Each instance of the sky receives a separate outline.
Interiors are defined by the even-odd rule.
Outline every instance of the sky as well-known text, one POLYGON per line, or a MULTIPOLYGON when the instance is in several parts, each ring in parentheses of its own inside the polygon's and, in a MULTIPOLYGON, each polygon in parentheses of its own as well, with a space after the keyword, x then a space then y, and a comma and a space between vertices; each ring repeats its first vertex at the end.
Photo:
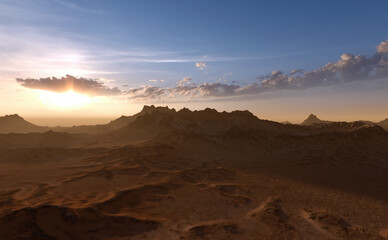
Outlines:
POLYGON ((63 125, 101 123, 123 115, 131 115, 141 110, 142 106, 150 104, 197 110, 209 107, 220 111, 249 110, 260 118, 278 121, 302 122, 311 112, 323 119, 348 121, 363 120, 380 121, 388 117, 388 37, 386 12, 388 2, 384 0, 360 1, 230 1, 190 1, 182 0, 156 1, 58 0, 0 0, 0 115, 16 113, 38 124, 63 125))

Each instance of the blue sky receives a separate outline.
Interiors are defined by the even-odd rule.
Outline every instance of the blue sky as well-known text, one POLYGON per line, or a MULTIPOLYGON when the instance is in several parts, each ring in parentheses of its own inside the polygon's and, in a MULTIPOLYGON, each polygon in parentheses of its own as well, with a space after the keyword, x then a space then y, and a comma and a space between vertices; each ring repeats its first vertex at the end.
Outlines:
MULTIPOLYGON (((226 1, 147 1, 59 0, 0 0, 0 54, 1 58, 0 77, 4 89, 13 84, 17 88, 21 86, 14 82, 16 78, 30 78, 61 77, 67 74, 79 77, 98 79, 108 88, 119 88, 122 92, 147 86, 165 89, 178 86, 180 82, 186 86, 218 83, 225 84, 222 89, 222 97, 235 97, 240 89, 269 77, 277 69, 287 74, 296 69, 302 69, 307 72, 316 70, 330 62, 336 63, 344 53, 371 57, 376 54, 376 46, 388 39, 386 11, 388 7, 388 1, 226 1), (238 85, 231 96, 223 94, 231 85, 238 85), (191 81, 182 82, 185 78, 191 81)), ((221 92, 211 95, 202 94, 184 101, 188 103, 199 101, 213 101, 210 97, 219 97, 221 92)), ((124 98, 137 104, 144 102, 160 103, 164 101, 158 96, 149 98, 124 98)), ((247 106, 251 106, 255 103, 253 99, 247 106)), ((237 95, 236 102, 242 97, 237 95)), ((175 103, 171 99, 166 103, 175 103)))

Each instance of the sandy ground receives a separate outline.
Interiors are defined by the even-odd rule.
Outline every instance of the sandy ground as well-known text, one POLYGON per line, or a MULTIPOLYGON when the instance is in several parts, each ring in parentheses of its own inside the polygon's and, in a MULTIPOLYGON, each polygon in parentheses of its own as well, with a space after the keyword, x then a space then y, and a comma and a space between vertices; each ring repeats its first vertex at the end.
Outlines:
POLYGON ((381 169, 387 170, 387 162, 369 162, 360 173, 348 173, 354 166, 348 160, 312 159, 308 163, 296 154, 272 158, 260 156, 254 157, 244 154, 239 158, 233 154, 195 153, 189 157, 186 150, 181 150, 166 146, 129 146, 120 148, 76 149, 31 149, 6 151, 8 158, 0 163, 0 235, 2 239, 381 239, 388 238, 388 222, 387 175, 377 175, 381 169))

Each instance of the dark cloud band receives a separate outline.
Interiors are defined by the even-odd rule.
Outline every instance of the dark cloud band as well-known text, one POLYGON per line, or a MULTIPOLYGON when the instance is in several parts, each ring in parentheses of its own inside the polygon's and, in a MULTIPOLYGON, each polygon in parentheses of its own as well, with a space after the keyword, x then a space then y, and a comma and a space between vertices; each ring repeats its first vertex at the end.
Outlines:
POLYGON ((37 89, 55 92, 66 92, 70 90, 76 92, 93 96, 112 96, 121 94, 121 91, 117 88, 110 88, 104 85, 100 82, 94 79, 81 78, 77 78, 70 75, 66 75, 66 77, 58 78, 53 77, 36 79, 32 78, 22 79, 19 78, 15 80, 24 87, 33 89, 37 89))

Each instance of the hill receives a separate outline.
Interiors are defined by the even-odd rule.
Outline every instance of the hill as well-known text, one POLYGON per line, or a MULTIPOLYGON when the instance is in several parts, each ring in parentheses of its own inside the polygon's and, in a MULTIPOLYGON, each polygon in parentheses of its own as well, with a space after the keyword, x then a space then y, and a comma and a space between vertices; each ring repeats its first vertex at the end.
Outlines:
POLYGON ((8 115, 1 117, 0 118, 0 134, 3 133, 22 133, 39 132, 43 132, 49 130, 49 128, 47 127, 41 127, 33 124, 27 121, 18 115, 16 114, 12 114, 14 115, 8 115))

